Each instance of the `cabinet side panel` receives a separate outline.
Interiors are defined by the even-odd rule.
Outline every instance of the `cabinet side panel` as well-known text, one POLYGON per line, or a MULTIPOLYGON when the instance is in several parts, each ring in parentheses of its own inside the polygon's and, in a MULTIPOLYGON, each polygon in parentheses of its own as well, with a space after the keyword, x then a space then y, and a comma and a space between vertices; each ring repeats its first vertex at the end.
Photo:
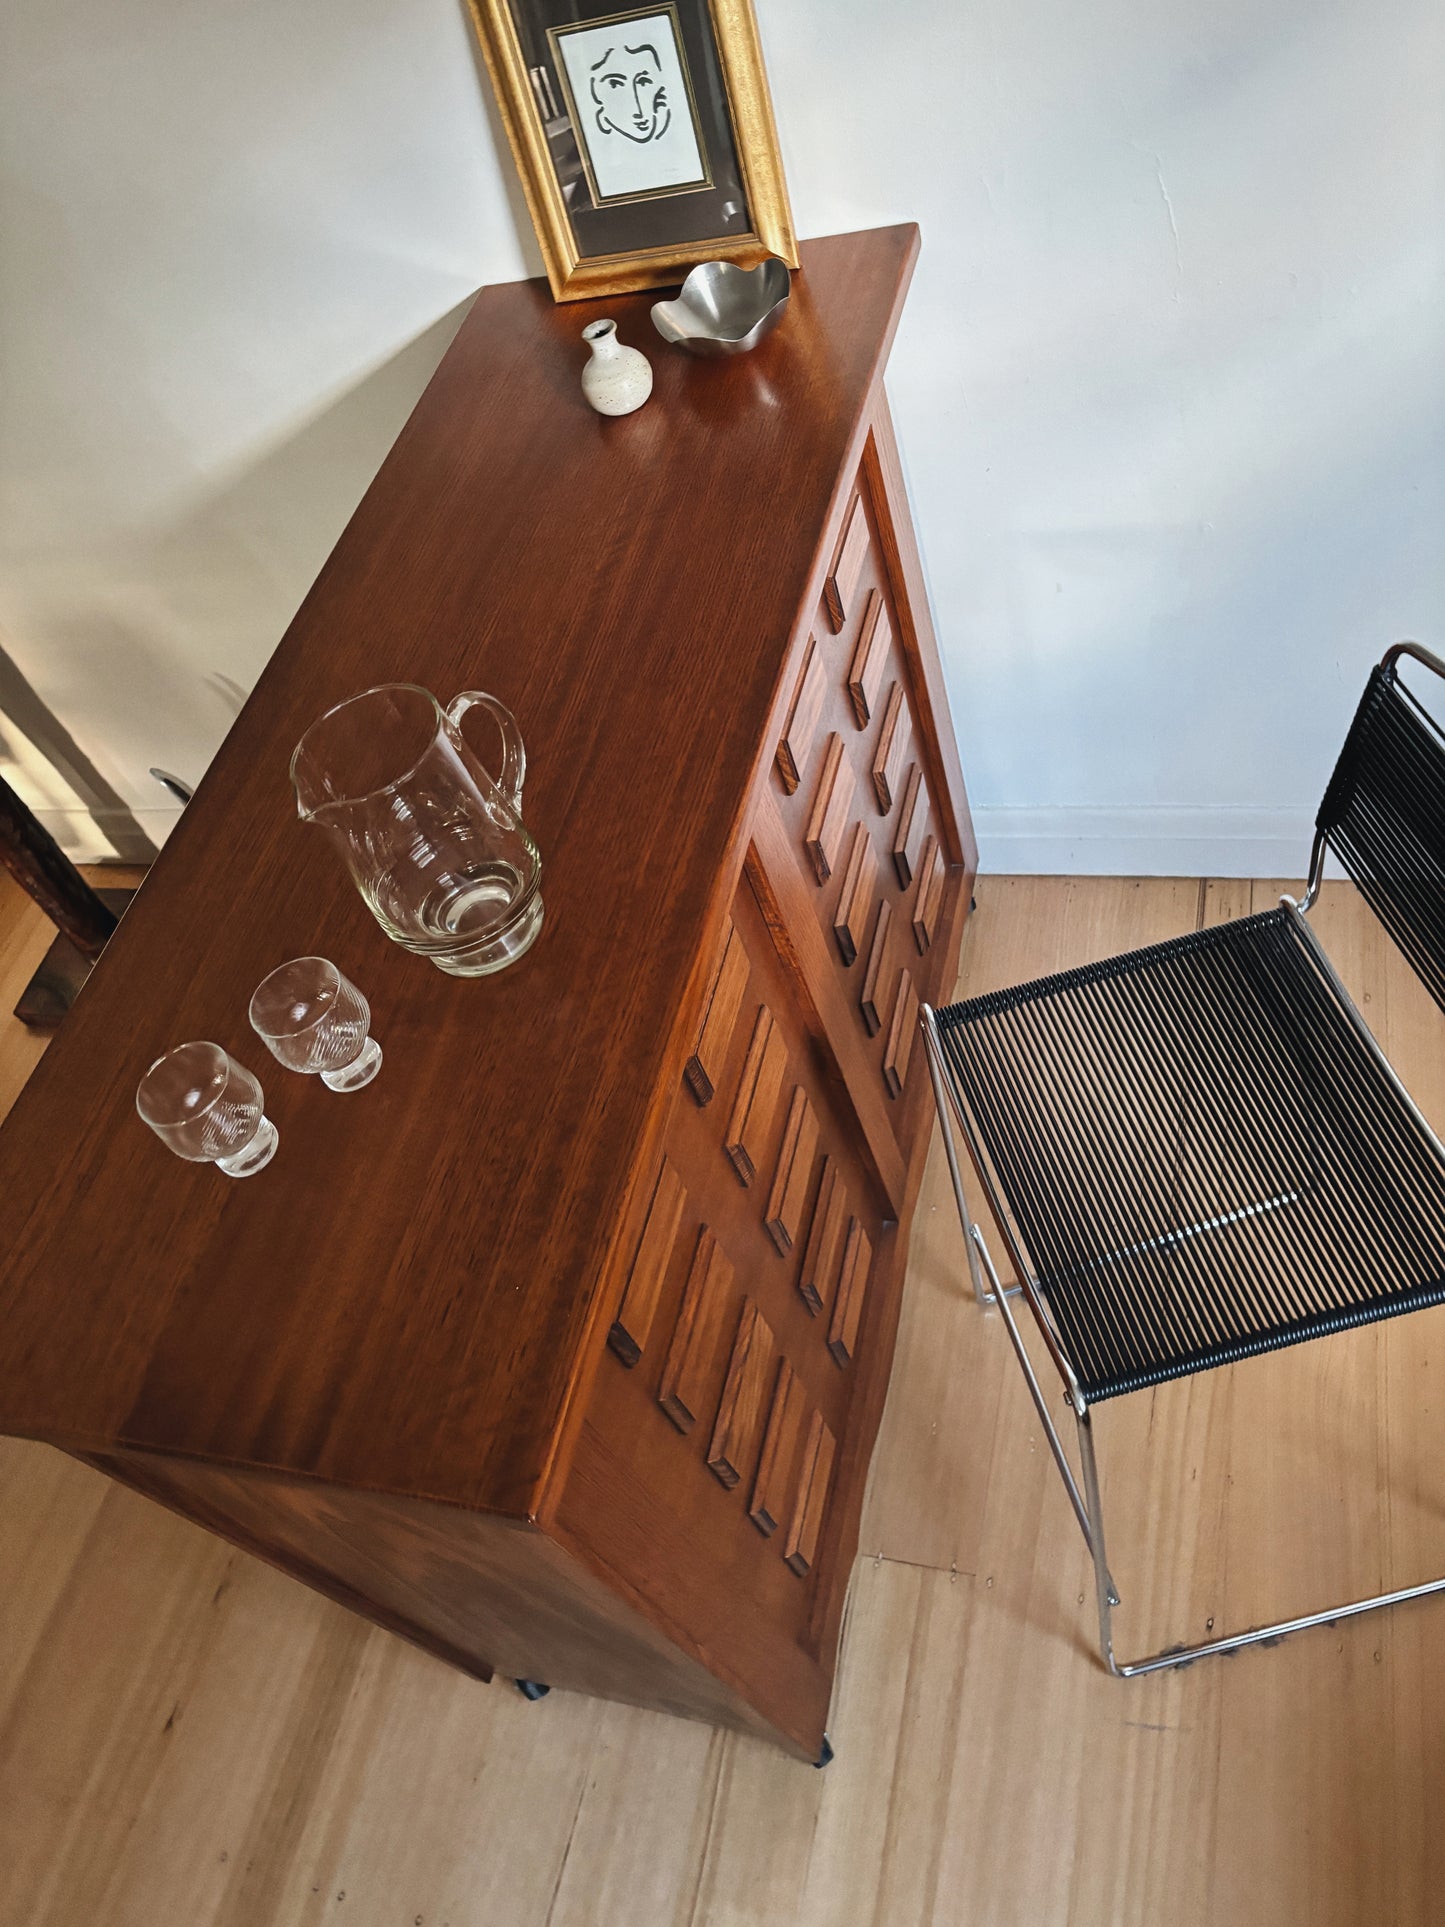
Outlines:
POLYGON ((258 1472, 130 1451, 87 1456, 87 1462, 461 1670, 480 1678, 524 1678, 757 1733, 802 1753, 807 1750, 763 1720, 745 1700, 680 1650, 554 1541, 528 1524, 435 1504, 258 1472))

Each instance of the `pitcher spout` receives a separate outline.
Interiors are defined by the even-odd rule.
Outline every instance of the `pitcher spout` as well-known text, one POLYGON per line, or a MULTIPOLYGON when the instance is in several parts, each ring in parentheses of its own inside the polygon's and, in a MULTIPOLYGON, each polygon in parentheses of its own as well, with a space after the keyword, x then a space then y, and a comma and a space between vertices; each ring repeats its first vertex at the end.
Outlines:
POLYGON ((321 775, 311 758, 307 754, 304 740, 293 753, 289 773, 296 799, 298 816, 305 821, 316 821, 320 813, 329 806, 325 795, 321 775))
POLYGON ((355 806, 355 800, 337 792, 334 776, 310 747, 310 731, 293 753, 289 773, 296 799, 298 816, 303 820, 334 829, 343 827, 345 818, 355 806))
POLYGON ((402 784, 426 754, 441 725, 441 713, 431 693, 412 685, 390 684, 358 693, 329 709, 309 726, 292 755, 290 773, 300 818, 342 832, 378 796, 402 784))

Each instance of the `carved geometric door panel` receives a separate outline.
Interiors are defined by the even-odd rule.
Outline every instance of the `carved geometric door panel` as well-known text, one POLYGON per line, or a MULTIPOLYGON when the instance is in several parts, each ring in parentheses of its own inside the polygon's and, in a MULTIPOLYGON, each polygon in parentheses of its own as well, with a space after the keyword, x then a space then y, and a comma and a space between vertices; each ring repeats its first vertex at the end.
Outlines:
POLYGON ((925 744, 866 478, 861 471, 815 617, 802 650, 775 754, 773 792, 779 817, 844 990, 852 1035, 838 1046, 861 1054, 882 1093, 895 1140, 906 1158, 929 1117, 921 1052, 913 1047, 919 1005, 952 991, 941 983, 937 934, 947 923, 948 893, 962 885, 962 869, 950 870, 930 790, 925 744))
POLYGON ((790 967, 780 956, 746 872, 714 955, 661 1155, 640 1188, 605 1370, 599 1377, 589 1421, 606 1430, 641 1478, 664 1479, 688 1498, 682 1510, 717 1553, 779 1600, 801 1639, 809 1637, 811 1601, 829 1552, 833 1486, 868 1337, 874 1258, 887 1231, 876 1181, 860 1156, 855 1122, 835 1079, 827 1075, 790 967))

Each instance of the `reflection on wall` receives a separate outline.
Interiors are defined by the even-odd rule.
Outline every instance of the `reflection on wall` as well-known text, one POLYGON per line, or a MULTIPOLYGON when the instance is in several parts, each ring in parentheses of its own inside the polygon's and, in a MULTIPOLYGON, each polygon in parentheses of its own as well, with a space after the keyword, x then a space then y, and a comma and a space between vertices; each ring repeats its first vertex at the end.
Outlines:
POLYGON ((51 813, 78 817, 76 833, 82 837, 92 832, 103 838, 108 850, 126 864, 149 864, 157 850, 125 802, 22 675, 10 657, 0 649, 0 768, 23 775, 34 797, 43 797, 51 813))
MULTIPOLYGON (((986 862, 993 868, 1271 873, 1300 868, 1311 814, 1369 660, 1399 633, 1445 643, 1445 363, 1438 351, 1445 305, 1444 16, 1431 0, 1279 0, 1279 4, 950 0, 757 0, 799 230, 807 234, 916 217, 925 249, 889 375, 986 862)), ((155 764, 196 781, 432 368, 474 288, 539 268, 459 0, 195 0, 182 10, 155 0, 10 0, 0 32, 0 211, 7 237, 0 306, 0 647, 92 771, 89 796, 11 721, 0 767, 77 853, 105 850, 91 814, 106 789, 156 842, 176 808, 146 773, 155 764)))

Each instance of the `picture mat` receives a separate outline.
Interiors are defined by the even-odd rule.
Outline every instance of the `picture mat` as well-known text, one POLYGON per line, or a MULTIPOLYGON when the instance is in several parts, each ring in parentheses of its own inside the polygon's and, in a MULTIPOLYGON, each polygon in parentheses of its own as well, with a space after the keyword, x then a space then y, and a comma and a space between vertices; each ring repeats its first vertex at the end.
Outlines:
POLYGON ((596 201, 601 205, 707 189, 712 186, 674 7, 668 6, 547 31, 553 56, 570 98, 572 123, 596 201))

